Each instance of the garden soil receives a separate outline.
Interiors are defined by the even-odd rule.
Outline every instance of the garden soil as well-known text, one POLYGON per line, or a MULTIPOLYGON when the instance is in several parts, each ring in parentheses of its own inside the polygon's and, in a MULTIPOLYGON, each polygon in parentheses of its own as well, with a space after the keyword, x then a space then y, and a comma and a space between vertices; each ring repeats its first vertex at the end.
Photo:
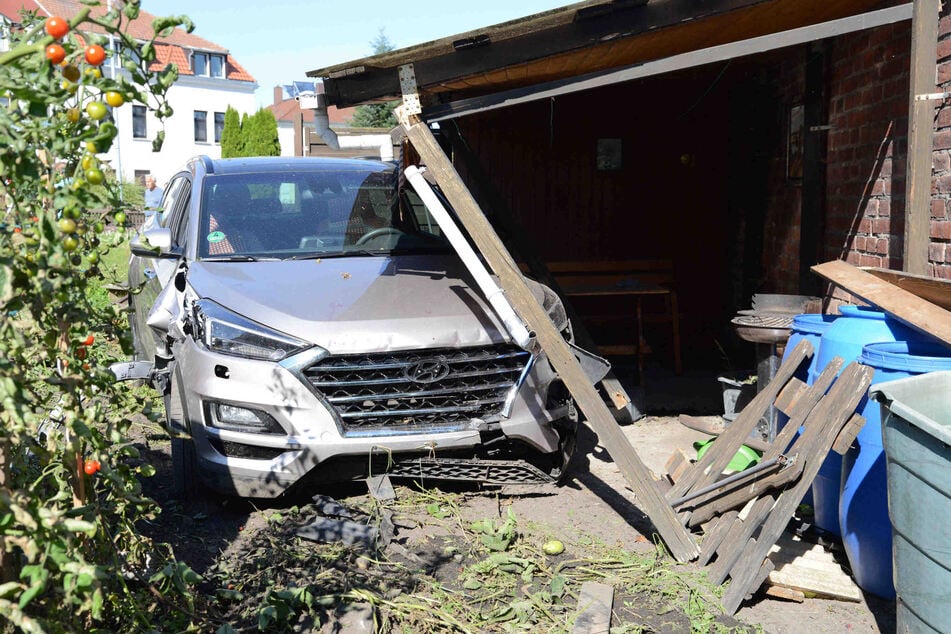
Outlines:
MULTIPOLYGON (((362 573, 362 584, 390 598, 415 591, 414 567, 450 586, 465 571, 464 549, 452 544, 457 527, 450 521, 433 521, 441 516, 442 491, 448 491, 459 507, 452 510, 467 523, 490 519, 502 524, 512 510, 522 537, 539 542, 556 538, 565 544, 565 557, 594 557, 594 546, 616 548, 648 557, 658 552, 651 525, 612 459, 587 429, 582 435, 565 486, 447 487, 433 490, 435 503, 426 517, 387 516, 385 529, 393 540, 385 552, 389 558, 403 562, 402 573, 375 574, 369 559, 340 551, 340 562, 320 568, 319 575, 335 592, 353 592, 353 573, 362 573)), ((134 425, 142 457, 156 467, 158 473, 144 482, 144 490, 163 508, 159 516, 143 524, 143 531, 157 543, 169 545, 176 555, 206 579, 203 591, 220 593, 252 586, 253 577, 264 575, 288 585, 313 583, 321 563, 281 564, 280 553, 294 559, 295 530, 312 519, 300 499, 259 502, 229 498, 205 491, 189 501, 174 500, 171 491, 169 444, 166 436, 152 423, 134 425)), ((858 603, 811 598, 799 603, 769 598, 760 590, 735 615, 718 617, 718 625, 771 633, 894 632, 896 604, 870 596, 858 603)), ((650 416, 621 427, 642 460, 655 474, 661 474, 671 453, 678 448, 690 453, 693 441, 709 437, 680 425, 675 416, 650 416)), ((620 591, 615 600, 614 626, 642 622, 645 631, 670 632, 691 631, 688 616, 620 591)), ((370 625, 370 616, 357 611, 339 616, 332 626, 304 620, 295 626, 295 631, 357 631, 370 625)), ((309 493, 326 495, 348 507, 358 508, 369 499, 365 483, 327 486, 309 493)), ((223 616, 247 625, 249 617, 237 608, 223 616)), ((407 495, 407 489, 396 486, 397 498, 407 495)))

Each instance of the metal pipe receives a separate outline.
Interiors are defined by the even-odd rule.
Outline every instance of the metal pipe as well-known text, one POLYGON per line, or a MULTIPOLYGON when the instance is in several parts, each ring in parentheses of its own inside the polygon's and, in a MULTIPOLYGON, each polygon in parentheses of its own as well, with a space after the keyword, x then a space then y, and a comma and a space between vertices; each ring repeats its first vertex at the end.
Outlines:
POLYGON ((721 480, 676 499, 670 501, 671 508, 675 508, 687 502, 702 496, 708 493, 722 488, 737 481, 759 473, 777 465, 786 466, 787 460, 785 456, 781 455, 775 458, 772 458, 721 480))

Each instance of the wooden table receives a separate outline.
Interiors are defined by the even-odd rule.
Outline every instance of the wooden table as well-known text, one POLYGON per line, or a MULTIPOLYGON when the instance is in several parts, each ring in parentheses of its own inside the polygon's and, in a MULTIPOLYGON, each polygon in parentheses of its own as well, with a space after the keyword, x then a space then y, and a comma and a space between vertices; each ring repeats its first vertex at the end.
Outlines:
POLYGON ((637 357, 638 377, 643 375, 643 321, 642 302, 645 297, 659 296, 664 298, 668 317, 671 323, 674 366, 678 375, 682 373, 680 339, 679 312, 676 293, 670 288, 630 279, 607 285, 572 285, 562 286, 563 293, 569 297, 633 297, 635 301, 636 338, 634 345, 611 345, 598 347, 599 352, 605 355, 634 353, 637 357))

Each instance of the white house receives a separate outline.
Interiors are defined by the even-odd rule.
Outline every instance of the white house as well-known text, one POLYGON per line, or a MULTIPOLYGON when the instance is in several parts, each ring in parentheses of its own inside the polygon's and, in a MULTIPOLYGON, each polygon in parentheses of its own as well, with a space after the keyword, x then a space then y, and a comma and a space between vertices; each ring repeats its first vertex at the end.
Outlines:
MULTIPOLYGON (((223 46, 176 28, 171 34, 156 41, 157 58, 152 67, 160 70, 170 63, 178 65, 179 78, 166 94, 174 115, 164 121, 165 141, 159 153, 152 152, 152 141, 162 128, 157 119, 143 106, 125 104, 111 112, 119 133, 111 150, 99 157, 127 181, 140 181, 149 173, 162 185, 193 156, 204 153, 215 158, 220 157, 220 137, 226 110, 229 105, 241 113, 251 114, 257 110, 255 91, 258 85, 252 76, 239 65, 223 46)), ((36 11, 40 15, 58 15, 69 19, 85 6, 78 0, 0 0, 0 15, 8 22, 18 22, 20 8, 36 11)), ((129 23, 127 33, 144 42, 151 38, 153 15, 142 10, 138 19, 129 23)), ((125 72, 112 64, 112 56, 102 66, 105 73, 125 72)), ((94 14, 105 13, 106 7, 94 7, 94 14)))

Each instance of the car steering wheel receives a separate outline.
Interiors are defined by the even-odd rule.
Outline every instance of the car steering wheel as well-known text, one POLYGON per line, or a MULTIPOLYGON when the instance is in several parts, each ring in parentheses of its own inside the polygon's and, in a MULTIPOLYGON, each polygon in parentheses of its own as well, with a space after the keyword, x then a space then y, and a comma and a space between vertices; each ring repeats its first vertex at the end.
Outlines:
POLYGON ((355 246, 362 245, 381 236, 392 235, 402 235, 405 233, 396 227, 381 227, 370 231, 355 242, 355 246))

